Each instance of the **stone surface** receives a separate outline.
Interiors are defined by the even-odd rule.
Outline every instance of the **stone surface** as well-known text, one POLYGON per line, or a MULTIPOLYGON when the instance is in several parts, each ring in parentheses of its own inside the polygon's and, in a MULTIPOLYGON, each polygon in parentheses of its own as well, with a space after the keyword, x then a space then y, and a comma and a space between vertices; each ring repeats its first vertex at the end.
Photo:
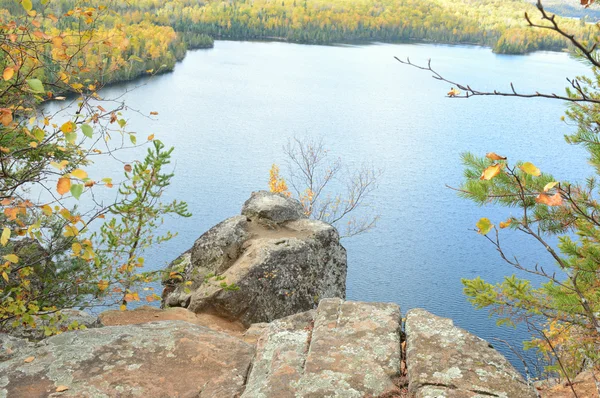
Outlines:
MULTIPOLYGON (((181 306, 197 313, 211 313, 233 320, 237 320, 248 326, 253 323, 266 322, 314 308, 321 298, 345 297, 346 261, 346 252, 339 242, 339 236, 335 228, 323 222, 301 218, 291 220, 287 217, 275 216, 266 223, 264 217, 257 217, 261 212, 246 211, 246 215, 230 218, 212 228, 198 239, 191 250, 183 255, 170 266, 173 277, 164 283, 163 302, 166 306, 181 306), (238 290, 227 289, 222 284, 238 286, 238 290)), ((244 207, 265 209, 271 198, 276 203, 274 212, 279 213, 282 206, 279 202, 284 201, 293 209, 298 203, 281 195, 262 192, 254 195, 244 207)), ((288 215, 301 216, 289 210, 288 215)))
MULTIPOLYGON (((596 380, 600 380, 600 371, 596 371, 595 378, 592 371, 585 371, 574 377, 572 387, 580 398, 595 398, 600 397, 599 387, 596 386, 596 380)), ((568 386, 566 381, 559 383, 556 379, 547 383, 536 383, 536 387, 539 386, 538 391, 541 398, 572 398, 574 395, 570 386, 568 386)))
MULTIPOLYGON (((65 309, 59 312, 63 315, 54 326, 60 331, 66 331, 74 327, 86 326, 84 328, 91 328, 99 326, 98 318, 84 311, 73 309, 65 309)), ((49 326, 51 321, 42 319, 38 316, 34 316, 36 328, 32 328, 28 326, 24 326, 20 325, 15 327, 6 324, 3 332, 7 333, 15 337, 27 339, 33 341, 38 341, 47 337, 44 333, 43 326, 49 326)))
POLYGON ((142 306, 128 311, 110 310, 104 312, 99 315, 99 320, 102 326, 117 326, 171 320, 180 320, 221 332, 240 338, 244 335, 246 329, 240 322, 230 321, 211 314, 196 314, 186 309, 178 307, 164 309, 148 306, 142 306))
POLYGON ((398 374, 400 367, 400 308, 395 304, 350 302, 337 299, 326 299, 321 301, 316 311, 305 312, 272 322, 258 341, 256 357, 242 398, 267 398, 304 397, 309 398, 332 397, 353 397, 376 396, 395 388, 392 379, 398 374))
POLYGON ((20 338, 15 337, 5 333, 0 333, 0 362, 5 361, 21 354, 32 350, 35 344, 28 340, 20 338))
POLYGON ((252 192, 251 197, 244 203, 241 214, 250 218, 262 218, 277 223, 281 223, 287 221, 296 220, 307 217, 304 213, 304 209, 300 202, 294 199, 288 198, 280 194, 276 194, 266 191, 252 192))
POLYGON ((0 397, 25 397, 30 398, 54 396, 67 397, 235 397, 241 393, 253 354, 253 347, 233 337, 182 321, 164 321, 138 325, 116 326, 69 332, 49 338, 33 351, 0 363, 0 397), (68 386, 68 391, 53 394, 58 386, 68 386), (24 359, 26 355, 36 358, 27 364, 24 359))
POLYGON ((486 341, 455 326, 450 319, 438 317, 422 309, 413 309, 408 312, 406 322, 406 357, 410 391, 418 397, 445 397, 454 398, 490 396, 512 398, 535 398, 536 394, 531 387, 527 386, 521 375, 515 370, 509 362, 486 341), (438 390, 447 392, 436 396, 438 390))

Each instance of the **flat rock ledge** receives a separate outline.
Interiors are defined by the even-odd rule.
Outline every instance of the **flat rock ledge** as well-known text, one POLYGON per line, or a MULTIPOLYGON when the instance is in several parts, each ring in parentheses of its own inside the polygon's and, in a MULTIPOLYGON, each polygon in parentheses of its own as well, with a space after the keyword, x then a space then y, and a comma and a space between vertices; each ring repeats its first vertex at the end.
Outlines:
POLYGON ((182 321, 163 321, 138 325, 114 326, 68 332, 46 339, 34 350, 27 352, 23 351, 8 361, 0 362, 0 398, 83 397, 235 397, 243 392, 245 379, 254 353, 254 347, 234 337, 182 321), (69 388, 63 392, 55 392, 61 385, 69 388))
POLYGON ((264 331, 257 344, 256 355, 242 398, 333 397, 354 397, 377 396, 394 388, 393 379, 400 372, 400 309, 396 304, 351 302, 338 299, 323 299, 316 310, 295 315, 272 322, 264 331))
POLYGON ((409 390, 417 398, 436 398, 440 397, 457 398, 486 398, 493 397, 516 398, 533 398, 537 396, 532 387, 528 386, 522 377, 510 363, 486 341, 454 325, 452 319, 442 318, 421 309, 413 309, 408 312, 405 326, 407 338, 406 345, 406 359, 409 383, 409 390))

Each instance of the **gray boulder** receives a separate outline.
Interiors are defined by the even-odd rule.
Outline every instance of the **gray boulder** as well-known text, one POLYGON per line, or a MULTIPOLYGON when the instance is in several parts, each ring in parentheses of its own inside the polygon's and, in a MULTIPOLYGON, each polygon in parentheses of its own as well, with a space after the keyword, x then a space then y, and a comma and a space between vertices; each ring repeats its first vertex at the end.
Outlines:
POLYGON ((25 397, 30 398, 54 396, 70 397, 235 397, 242 393, 246 376, 254 353, 253 347, 234 337, 182 321, 164 321, 135 325, 113 326, 66 333, 46 339, 36 348, 4 362, 0 362, 0 397, 25 397), (58 395, 57 390, 69 388, 58 395))
POLYGON ((163 305, 184 307, 196 313, 213 313, 232 320, 238 320, 247 326, 253 323, 266 322, 311 309, 323 298, 345 297, 346 261, 346 252, 339 242, 339 236, 334 227, 320 221, 306 219, 299 209, 299 202, 280 195, 261 192, 256 194, 243 206, 246 214, 230 218, 212 228, 197 240, 191 250, 185 253, 170 265, 171 279, 164 282, 163 305))
POLYGON ((512 365, 486 341, 454 325, 452 320, 436 316, 422 309, 413 309, 408 312, 406 322, 406 358, 410 392, 418 398, 436 398, 440 397, 457 398, 493 397, 518 398, 535 398, 536 394, 512 365))
POLYGON ((276 194, 266 191, 259 191, 252 193, 250 198, 243 205, 241 214, 250 218, 262 218, 277 223, 281 223, 287 221, 296 220, 307 217, 304 213, 304 209, 300 202, 280 194, 276 194))

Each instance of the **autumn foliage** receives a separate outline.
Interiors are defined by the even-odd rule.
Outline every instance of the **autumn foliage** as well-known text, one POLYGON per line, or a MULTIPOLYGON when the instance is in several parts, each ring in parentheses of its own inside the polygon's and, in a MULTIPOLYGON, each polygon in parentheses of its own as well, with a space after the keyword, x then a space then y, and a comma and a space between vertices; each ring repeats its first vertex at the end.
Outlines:
MULTIPOLYGON (((30 0, 23 0, 11 14, 0 10, 0 68, 3 72, 0 82, 0 204, 2 209, 0 247, 0 329, 21 325, 34 328, 41 319, 45 320, 45 334, 58 332, 54 326, 61 315, 60 310, 118 303, 122 305, 145 298, 149 302, 159 297, 150 290, 141 298, 137 290, 140 284, 155 279, 152 275, 140 271, 144 263, 143 250, 172 237, 170 233, 157 237, 155 230, 166 214, 188 215, 186 205, 180 202, 163 203, 160 198, 173 176, 167 172, 171 151, 152 135, 138 140, 136 132, 129 131, 124 104, 103 98, 99 92, 105 82, 130 77, 131 56, 125 59, 131 47, 122 28, 107 28, 99 23, 110 14, 104 6, 76 7, 56 14, 44 1, 34 8, 30 0), (93 163, 111 160, 123 165, 122 179, 117 181, 90 170, 93 163), (145 143, 150 147, 144 159, 125 161, 119 158, 120 148, 137 146, 145 143), (50 99, 66 105, 57 112, 49 113, 42 104, 50 99), (118 190, 115 202, 97 201, 105 190, 118 190)), ((173 35, 163 34, 151 39, 157 43, 172 40, 173 35)), ((152 59, 151 46, 145 48, 147 61, 152 59)))

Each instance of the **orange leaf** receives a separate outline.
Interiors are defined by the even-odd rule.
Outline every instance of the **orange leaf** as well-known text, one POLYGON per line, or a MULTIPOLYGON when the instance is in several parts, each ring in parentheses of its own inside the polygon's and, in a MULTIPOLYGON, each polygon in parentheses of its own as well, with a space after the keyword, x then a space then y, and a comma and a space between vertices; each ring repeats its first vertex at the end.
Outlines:
POLYGON ((3 79, 6 81, 10 80, 14 75, 15 72, 13 68, 11 67, 6 67, 3 73, 3 79))
POLYGON ((58 392, 63 392, 69 390, 69 387, 67 386, 61 385, 57 387, 55 391, 58 392))
POLYGON ((59 179, 57 185, 57 192, 61 195, 63 195, 69 192, 71 187, 71 182, 69 178, 63 177, 59 179))
POLYGON ((541 193, 535 198, 536 203, 544 204, 550 206, 561 206, 563 203, 562 196, 557 191, 557 193, 551 196, 541 193))
POLYGON ((508 158, 504 157, 503 157, 493 152, 491 152, 486 154, 486 158, 496 161, 501 160, 505 160, 508 158))
POLYGON ((36 358, 33 356, 31 356, 24 359, 25 364, 26 363, 30 363, 36 358))
POLYGON ((512 219, 510 219, 505 222, 500 222, 499 225, 501 229, 507 228, 507 227, 511 225, 512 221, 512 219))
POLYGON ((131 172, 132 170, 132 166, 129 164, 127 164, 124 166, 124 170, 127 172, 131 172))
POLYGON ((490 180, 499 174, 501 170, 501 165, 499 164, 495 164, 493 165, 488 167, 483 171, 481 177, 480 175, 480 180, 490 180))
POLYGON ((12 112, 8 109, 1 109, 0 112, 0 123, 5 126, 7 126, 11 124, 13 120, 12 112))

